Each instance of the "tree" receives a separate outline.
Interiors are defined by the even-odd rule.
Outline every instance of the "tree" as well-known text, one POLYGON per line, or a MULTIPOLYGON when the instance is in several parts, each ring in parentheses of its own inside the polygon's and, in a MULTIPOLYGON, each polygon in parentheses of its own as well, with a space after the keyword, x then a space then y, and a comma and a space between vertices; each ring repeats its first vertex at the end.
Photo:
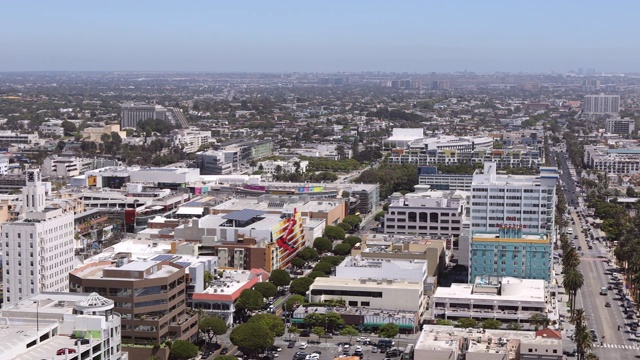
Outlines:
POLYGON ((63 127, 64 134, 65 136, 69 136, 73 135, 73 133, 77 131, 77 127, 76 126, 73 122, 66 120, 64 120, 61 124, 62 129, 63 127))
POLYGON ((569 291, 571 306, 572 315, 575 309, 575 304, 577 292, 584 284, 584 277, 581 272, 574 268, 565 269, 565 272, 562 285, 569 291))
POLYGON ((500 328, 502 324, 499 320, 491 319, 487 319, 483 321, 481 325, 483 329, 500 329, 500 328))
POLYGON ((349 215, 344 218, 343 222, 347 223, 353 226, 360 225, 362 221, 362 219, 360 216, 354 215, 349 215))
POLYGON ((241 324, 235 327, 230 334, 230 340, 235 345, 246 349, 254 353, 263 350, 268 347, 273 345, 274 341, 274 333, 261 323, 255 322, 246 322, 248 323, 241 324))
POLYGON ((313 269, 313 271, 318 271, 328 275, 332 273, 332 268, 333 268, 332 264, 331 264, 327 262, 319 262, 313 269))
POLYGON ((206 270, 203 277, 204 279, 204 287, 205 289, 209 287, 210 284, 213 280, 213 275, 210 271, 206 270))
POLYGON ((321 271, 312 271, 306 276, 308 277, 315 280, 318 277, 328 277, 326 276, 328 275, 321 271))
POLYGON ((352 247, 353 247, 357 244, 362 242, 361 238, 354 236, 347 236, 343 242, 348 244, 352 247))
POLYGON ((290 275, 287 271, 280 269, 276 269, 271 272, 269 279, 270 282, 279 287, 280 286, 286 286, 290 284, 291 283, 291 279, 290 275))
POLYGON ((345 234, 353 229, 353 228, 350 224, 342 222, 336 225, 336 226, 342 229, 345 233, 345 234))
POLYGON ((264 299, 261 293, 257 291, 250 289, 244 289, 236 301, 236 308, 247 311, 256 311, 261 309, 264 305, 264 299))
POLYGON ((291 282, 290 288, 290 292, 296 294, 303 295, 304 297, 308 291, 310 286, 313 282, 314 280, 306 277, 302 277, 296 279, 291 282))
POLYGON ((264 314, 258 314, 251 317, 248 321, 248 323, 259 323, 263 325, 270 330, 275 337, 279 337, 284 335, 285 327, 283 320, 279 317, 275 315, 266 313, 264 314))
POLYGON ((353 336, 355 336, 359 335, 359 331, 355 328, 352 326, 347 326, 341 330, 340 333, 341 336, 348 336, 349 338, 349 342, 351 342, 353 336))
POLYGON ((199 319, 199 330, 207 336, 209 344, 215 336, 217 343, 217 336, 225 334, 227 331, 227 327, 226 322, 222 319, 216 316, 209 316, 199 319))
POLYGON ((333 250, 333 253, 336 255, 343 255, 341 256, 347 255, 349 254, 351 250, 351 246, 349 244, 345 243, 341 243, 341 244, 336 245, 333 250))
POLYGON ((57 143, 56 149, 58 152, 62 152, 66 145, 66 142, 61 140, 57 143))
POLYGON ((549 326, 551 322, 549 318, 546 315, 538 313, 535 313, 531 315, 530 319, 530 323, 534 325, 534 329, 537 331, 540 327, 545 328, 549 326))
POLYGON ((318 336, 318 338, 323 337, 321 336, 325 335, 325 330, 323 327, 317 326, 312 328, 312 333, 318 336))
POLYGON ((303 304, 305 299, 303 296, 295 294, 296 295, 292 295, 286 300, 285 305, 286 310, 290 312, 292 311, 299 306, 303 304))
POLYGON ((509 330, 518 331, 523 329, 522 325, 516 322, 509 322, 511 323, 507 324, 506 328, 509 330))
POLYGON ((297 255, 300 258, 306 261, 313 261, 317 259, 318 259, 318 253, 316 249, 310 248, 307 247, 299 251, 297 255))
POLYGON ((324 232, 324 236, 332 240, 341 240, 345 238, 345 231, 341 228, 336 226, 328 225, 327 227, 326 225, 324 232))
POLYGON ((296 257, 291 260, 291 265, 294 267, 299 269, 304 267, 306 265, 306 261, 298 257, 296 257))
POLYGON ((171 344, 170 354, 173 358, 181 360, 187 360, 195 357, 198 353, 198 347, 187 341, 181 340, 176 340, 171 344))
POLYGON ((313 247, 315 249, 320 253, 324 253, 325 252, 330 251, 333 249, 333 245, 332 241, 324 237, 319 237, 314 240, 313 247))
POLYGON ((319 261, 321 262, 325 262, 330 264, 334 266, 337 266, 344 261, 344 256, 337 256, 333 255, 335 256, 325 256, 319 261))
POLYGON ((335 312, 329 312, 324 315, 325 317, 325 323, 328 329, 332 331, 337 329, 345 325, 345 322, 341 315, 335 312))
POLYGON ((471 318, 462 318, 457 320, 459 327, 464 328, 473 328, 477 327, 478 324, 476 320, 471 318))
POLYGON ((305 316, 303 321, 306 327, 311 327, 324 326, 325 324, 325 316, 324 314, 313 312, 315 313, 310 313, 305 316))
POLYGON ((399 331, 399 327, 396 324, 392 323, 388 323, 381 326, 380 327, 378 331, 378 335, 381 337, 386 338, 393 338, 398 335, 399 331))
POLYGON ((276 296, 278 291, 276 285, 270 282, 261 282, 254 285, 253 289, 258 292, 262 294, 263 298, 269 298, 274 297, 276 296))
POLYGON ((229 355, 219 355, 215 357, 214 360, 237 360, 237 357, 229 355))

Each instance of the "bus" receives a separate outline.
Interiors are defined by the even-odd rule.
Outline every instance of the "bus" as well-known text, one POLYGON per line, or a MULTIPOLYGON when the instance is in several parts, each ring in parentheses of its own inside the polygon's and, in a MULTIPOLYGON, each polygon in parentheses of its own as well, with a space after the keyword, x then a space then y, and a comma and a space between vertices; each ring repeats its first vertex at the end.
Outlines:
POLYGON ((414 345, 412 344, 408 344, 404 350, 401 357, 401 360, 413 360, 414 356, 414 345))

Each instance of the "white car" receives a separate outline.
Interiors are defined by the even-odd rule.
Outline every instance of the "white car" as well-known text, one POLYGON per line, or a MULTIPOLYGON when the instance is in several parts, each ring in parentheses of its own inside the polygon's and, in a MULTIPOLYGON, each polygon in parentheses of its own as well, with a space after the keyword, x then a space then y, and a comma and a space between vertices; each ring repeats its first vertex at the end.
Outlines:
POLYGON ((350 349, 350 345, 349 344, 345 344, 344 346, 343 344, 343 348, 344 350, 348 350, 350 349))
POLYGON ((355 347, 355 351, 358 352, 362 352, 362 346, 358 345, 355 347))
POLYGON ((359 337, 355 340, 358 342, 369 342, 371 341, 370 338, 363 337, 359 337))
POLYGON ((314 353, 307 355, 305 358, 305 360, 319 360, 320 356, 319 354, 314 353))
POLYGON ((306 349, 308 346, 309 345, 305 342, 303 342, 299 345, 299 349, 306 349))

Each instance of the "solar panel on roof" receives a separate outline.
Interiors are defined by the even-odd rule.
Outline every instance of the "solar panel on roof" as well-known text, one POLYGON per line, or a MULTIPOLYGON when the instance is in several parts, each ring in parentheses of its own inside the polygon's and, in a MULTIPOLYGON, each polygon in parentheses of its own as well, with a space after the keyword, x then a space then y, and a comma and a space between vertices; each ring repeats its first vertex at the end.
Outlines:
POLYGON ((247 221, 257 216, 263 215, 265 212, 263 211, 251 209, 244 209, 239 211, 238 211, 227 214, 221 217, 224 218, 222 219, 241 221, 247 221))
POLYGON ((174 256, 175 255, 161 254, 163 255, 158 255, 151 259, 151 260, 158 261, 167 261, 171 260, 174 256))
POLYGON ((191 263, 189 262, 177 262, 175 263, 184 267, 187 267, 191 265, 191 263))

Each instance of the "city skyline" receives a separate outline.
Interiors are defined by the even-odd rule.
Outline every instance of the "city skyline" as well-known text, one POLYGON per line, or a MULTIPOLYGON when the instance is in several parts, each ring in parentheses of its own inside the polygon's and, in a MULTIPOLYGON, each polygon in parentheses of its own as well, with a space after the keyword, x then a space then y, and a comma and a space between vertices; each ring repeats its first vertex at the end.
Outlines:
POLYGON ((288 1, 236 3, 200 3, 187 6, 167 1, 110 2, 106 5, 76 1, 59 1, 25 5, 17 2, 4 4, 0 19, 0 28, 5 35, 0 41, 6 55, 0 59, 0 71, 176 71, 199 72, 346 72, 369 71, 426 73, 463 71, 488 72, 567 72, 581 68, 607 72, 636 72, 640 54, 632 36, 640 31, 633 17, 640 5, 630 2, 618 2, 616 7, 593 2, 557 2, 513 3, 504 1, 480 2, 465 1, 456 3, 408 1, 397 3, 374 1, 303 3, 288 1))

